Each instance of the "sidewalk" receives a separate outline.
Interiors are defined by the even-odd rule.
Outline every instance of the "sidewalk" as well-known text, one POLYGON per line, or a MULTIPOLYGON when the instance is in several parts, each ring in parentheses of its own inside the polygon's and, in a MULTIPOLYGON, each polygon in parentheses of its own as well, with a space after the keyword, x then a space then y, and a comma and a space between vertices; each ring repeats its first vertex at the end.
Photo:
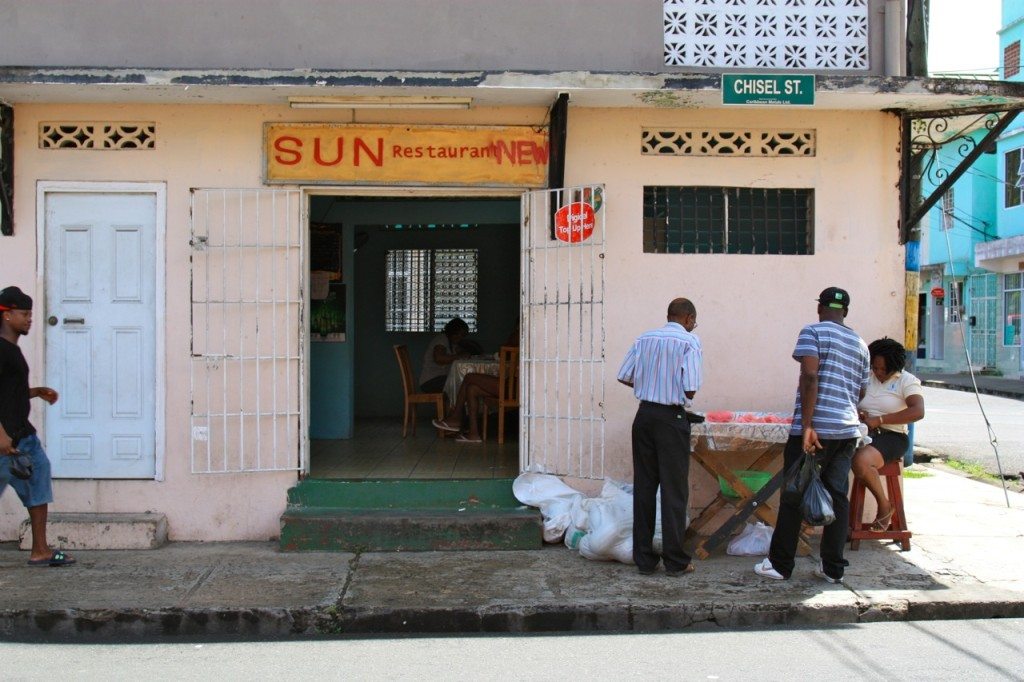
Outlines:
POLYGON ((164 636, 268 638, 359 633, 602 631, 659 631, 701 626, 827 625, 890 620, 1024 617, 1024 495, 1013 493, 1007 510, 1000 489, 936 469, 917 467, 929 476, 905 479, 906 503, 913 537, 911 551, 904 553, 875 541, 863 541, 860 550, 848 554, 851 563, 844 585, 831 585, 811 575, 816 561, 803 557, 792 580, 779 583, 758 577, 751 571, 757 557, 730 557, 719 551, 706 561, 695 561, 696 572, 684 577, 640 576, 633 566, 589 561, 560 544, 536 551, 388 553, 278 553, 275 543, 174 543, 156 551, 78 551, 79 565, 59 569, 27 567, 27 555, 8 543, 0 547, 0 637, 9 640, 122 640, 164 636))
MULTIPOLYGON (((1024 400, 1024 380, 976 374, 975 379, 979 393, 1015 399, 1024 400)), ((974 387, 969 373, 945 374, 926 372, 915 373, 925 386, 973 392, 974 387)))

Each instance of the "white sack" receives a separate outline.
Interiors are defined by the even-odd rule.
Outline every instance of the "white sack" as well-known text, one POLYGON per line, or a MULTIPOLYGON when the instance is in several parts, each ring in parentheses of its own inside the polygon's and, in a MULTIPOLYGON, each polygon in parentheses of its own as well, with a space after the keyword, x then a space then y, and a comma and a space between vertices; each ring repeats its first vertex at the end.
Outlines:
POLYGON ((574 504, 584 497, 581 493, 566 484, 556 476, 531 472, 526 472, 517 477, 513 483, 513 492, 517 500, 524 504, 540 508, 543 519, 543 533, 544 541, 550 543, 562 542, 565 531, 571 522, 570 513, 574 504))
POLYGON ((747 523, 742 531, 730 541, 727 547, 727 554, 738 556, 767 556, 773 532, 771 527, 759 521, 755 524, 747 523))
POLYGON ((600 497, 590 500, 588 520, 589 532, 579 542, 580 554, 586 558, 594 560, 613 560, 628 564, 633 563, 632 552, 632 486, 606 478, 600 497))

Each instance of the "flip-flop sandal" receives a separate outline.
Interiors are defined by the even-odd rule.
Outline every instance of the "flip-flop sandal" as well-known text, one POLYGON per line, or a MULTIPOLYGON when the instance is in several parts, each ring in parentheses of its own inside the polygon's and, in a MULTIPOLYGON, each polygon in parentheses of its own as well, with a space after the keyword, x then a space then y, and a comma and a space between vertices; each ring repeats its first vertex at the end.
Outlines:
POLYGON ((481 439, 471 439, 464 435, 465 434, 461 434, 455 438, 455 442, 473 444, 482 444, 483 440, 481 439))
POLYGON ((889 529, 892 519, 894 513, 894 509, 891 509, 889 513, 883 516, 878 517, 871 525, 871 530, 878 532, 883 532, 889 529))
POLYGON ((70 557, 61 550, 54 550, 49 558, 30 560, 27 562, 29 566, 42 566, 55 567, 71 565, 76 563, 76 559, 70 557))
POLYGON ((443 420, 433 419, 432 423, 435 428, 445 431, 452 432, 459 432, 461 428, 451 426, 445 423, 443 420))

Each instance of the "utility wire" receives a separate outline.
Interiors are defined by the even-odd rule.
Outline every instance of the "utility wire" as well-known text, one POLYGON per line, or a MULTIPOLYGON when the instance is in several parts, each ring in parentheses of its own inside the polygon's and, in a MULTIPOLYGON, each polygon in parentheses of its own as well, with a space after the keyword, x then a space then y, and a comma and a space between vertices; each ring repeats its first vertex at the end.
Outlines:
MULTIPOLYGON (((995 432, 985 410, 981 400, 972 363, 964 326, 963 315, 958 315, 958 327, 960 331, 962 343, 977 403, 986 426, 990 444, 994 452, 1000 479, 1007 507, 1010 508, 1006 482, 1003 473, 995 432)), ((948 232, 943 230, 947 247, 947 259, 952 273, 953 265, 951 245, 948 232)), ((956 283, 956 278, 952 277, 953 282, 956 283)), ((960 301, 956 301, 956 305, 960 305, 960 301)))

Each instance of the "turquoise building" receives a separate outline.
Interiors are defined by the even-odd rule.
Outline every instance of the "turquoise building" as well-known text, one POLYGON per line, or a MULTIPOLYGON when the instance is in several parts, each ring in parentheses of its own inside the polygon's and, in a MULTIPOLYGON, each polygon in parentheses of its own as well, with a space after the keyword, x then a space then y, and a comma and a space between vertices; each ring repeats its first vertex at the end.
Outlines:
MULTIPOLYGON (((1024 287, 1024 180, 1022 162, 1024 155, 1024 116, 1018 116, 929 212, 927 224, 922 226, 918 367, 921 371, 964 372, 969 366, 1010 377, 1024 378, 1024 354, 1022 350, 1022 291, 1024 287)), ((924 170, 921 195, 928 196, 970 149, 984 138, 995 117, 943 118, 945 129, 938 132, 921 130, 919 139, 957 138, 937 149, 924 170)), ((995 78, 1012 81, 1024 81, 1021 69, 1021 42, 1024 37, 1024 4, 1017 0, 1002 0, 1002 27, 999 33, 999 68, 995 78)))

